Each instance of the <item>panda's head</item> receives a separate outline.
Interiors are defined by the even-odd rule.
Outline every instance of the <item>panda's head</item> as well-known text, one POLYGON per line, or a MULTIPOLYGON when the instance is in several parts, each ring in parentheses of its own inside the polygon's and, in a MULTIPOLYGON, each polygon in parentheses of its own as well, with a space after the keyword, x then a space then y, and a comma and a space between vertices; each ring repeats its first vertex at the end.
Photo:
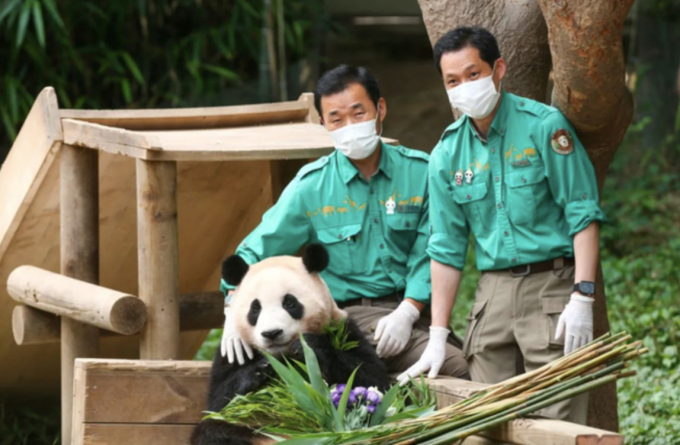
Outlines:
POLYGON ((278 354, 286 350, 290 343, 296 339, 300 333, 320 333, 330 320, 338 321, 346 317, 346 313, 337 307, 326 284, 318 274, 328 266, 328 254, 324 247, 318 244, 313 244, 308 246, 302 258, 290 256, 281 256, 269 258, 251 266, 247 265, 241 257, 234 255, 225 260, 222 267, 222 276, 228 284, 237 286, 231 303, 236 329, 247 344, 272 354, 278 354))

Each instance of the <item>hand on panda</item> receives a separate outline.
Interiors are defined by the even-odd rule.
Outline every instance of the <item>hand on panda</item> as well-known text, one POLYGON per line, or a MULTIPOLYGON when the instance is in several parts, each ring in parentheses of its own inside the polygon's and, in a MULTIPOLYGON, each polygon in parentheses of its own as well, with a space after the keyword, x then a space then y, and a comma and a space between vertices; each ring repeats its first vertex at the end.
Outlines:
POLYGON ((374 336, 374 340, 378 342, 376 350, 379 357, 384 358, 390 357, 398 354, 403 351, 411 337, 413 324, 420 318, 420 311, 412 304, 407 301, 402 301, 400 305, 390 314, 380 319, 377 325, 374 336))
POLYGON ((236 330, 233 322, 233 318, 230 313, 230 307, 225 305, 224 313, 225 317, 225 321, 221 343, 221 353, 223 357, 227 357, 229 364, 234 363, 235 355, 239 364, 242 365, 245 363, 244 350, 249 359, 253 359, 253 352, 250 346, 243 341, 236 330))

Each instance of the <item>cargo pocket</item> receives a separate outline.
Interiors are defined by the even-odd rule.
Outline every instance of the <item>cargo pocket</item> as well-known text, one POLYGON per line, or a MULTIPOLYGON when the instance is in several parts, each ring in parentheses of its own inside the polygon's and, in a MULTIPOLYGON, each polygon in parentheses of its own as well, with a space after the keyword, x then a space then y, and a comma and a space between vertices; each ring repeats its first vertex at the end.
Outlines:
POLYGON ((515 171, 506 172, 505 181, 507 188, 507 210, 508 216, 512 223, 516 225, 523 225, 533 223, 537 209, 535 197, 535 185, 543 181, 545 177, 545 172, 543 168, 528 168, 515 171))
POLYGON ((547 320, 547 347, 550 349, 563 349, 564 345, 564 338, 555 339, 555 334, 559 318, 570 298, 570 296, 551 296, 541 298, 542 310, 547 320))
POLYGON ((352 273, 354 270, 351 255, 351 243, 358 242, 356 238, 359 234, 361 230, 361 224, 349 224, 351 225, 340 226, 331 228, 317 229, 317 238, 327 249, 329 256, 329 270, 339 275, 352 273))
POLYGON ((483 215, 489 210, 484 208, 484 198, 486 198, 488 191, 486 182, 479 183, 470 185, 456 186, 453 192, 453 200, 461 206, 474 232, 475 228, 479 229, 483 227, 488 228, 483 215))
POLYGON ((484 312, 487 302, 488 301, 476 301, 467 317, 468 325, 466 329, 463 347, 463 353, 466 359, 473 355, 477 352, 473 345, 473 338, 475 335, 479 324, 484 312))

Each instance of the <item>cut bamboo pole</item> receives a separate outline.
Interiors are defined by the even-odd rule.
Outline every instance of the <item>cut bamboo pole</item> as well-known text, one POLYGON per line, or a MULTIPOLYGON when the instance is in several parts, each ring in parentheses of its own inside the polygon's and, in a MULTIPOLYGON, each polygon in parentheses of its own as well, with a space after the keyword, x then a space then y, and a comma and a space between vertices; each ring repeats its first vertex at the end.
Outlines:
MULTIPOLYGON (((14 338, 17 345, 33 345, 59 342, 61 337, 60 332, 60 321, 59 317, 47 312, 24 305, 18 305, 13 309, 12 318, 12 326, 14 338)), ((180 331, 196 331, 213 329, 222 327, 224 323, 223 307, 225 298, 221 292, 206 292, 194 294, 183 294, 179 296, 180 306, 180 331)), ((106 337, 120 335, 102 328, 100 335, 106 337)))
POLYGON ((31 266, 20 266, 13 271, 8 278, 7 289, 11 297, 17 301, 44 311, 80 322, 92 327, 96 327, 126 335, 138 333, 144 326, 147 317, 144 303, 134 296, 31 266))
MULTIPOLYGON (((64 144, 60 152, 60 269, 64 276, 96 284, 99 280, 99 248, 98 151, 74 147, 64 144)), ((64 444, 71 444, 71 429, 73 390, 73 367, 75 358, 91 358, 99 356, 99 338, 97 328, 64 316, 61 320, 61 388, 62 412, 61 439, 64 444)))
POLYGON ((139 297, 147 306, 148 321, 141 335, 140 359, 177 359, 179 351, 179 313, 178 284, 179 280, 178 261, 178 246, 176 174, 177 168, 175 162, 144 161, 139 158, 136 162, 138 217, 138 241, 139 297))

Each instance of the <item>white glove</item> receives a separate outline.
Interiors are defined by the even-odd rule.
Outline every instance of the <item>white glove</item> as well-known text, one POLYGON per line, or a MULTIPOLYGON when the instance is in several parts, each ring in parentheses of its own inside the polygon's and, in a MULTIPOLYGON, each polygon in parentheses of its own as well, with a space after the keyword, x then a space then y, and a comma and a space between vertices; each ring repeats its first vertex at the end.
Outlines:
POLYGON ((402 301, 400 305, 390 314, 380 319, 377 325, 373 340, 379 341, 376 351, 379 357, 384 358, 393 356, 402 352, 410 339, 413 325, 420 317, 420 312, 414 305, 407 301, 402 301))
POLYGON ((225 321, 221 343, 221 353, 223 357, 226 355, 229 363, 234 363, 234 355, 236 355, 237 360, 240 365, 245 364, 244 350, 251 360, 253 357, 253 352, 250 346, 243 342, 240 336, 236 330, 230 314, 230 307, 226 306, 224 310, 225 321))
POLYGON ((554 339, 560 339, 565 332, 564 353, 566 355, 583 346, 589 343, 593 340, 593 298, 584 296, 578 293, 572 293, 570 300, 559 318, 554 339))
POLYGON ((418 361, 397 378, 401 387, 409 381, 409 377, 416 378, 421 374, 429 370, 428 378, 435 378, 438 374, 446 358, 446 346, 449 330, 445 328, 430 326, 430 335, 428 343, 423 353, 418 361))

